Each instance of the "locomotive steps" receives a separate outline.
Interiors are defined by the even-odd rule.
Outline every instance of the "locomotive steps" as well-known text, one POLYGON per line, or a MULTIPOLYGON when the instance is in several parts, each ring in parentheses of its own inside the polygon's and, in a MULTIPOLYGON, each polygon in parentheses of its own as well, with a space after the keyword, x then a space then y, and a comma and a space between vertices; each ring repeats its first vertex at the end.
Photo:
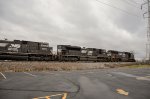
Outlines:
POLYGON ((17 72, 34 71, 62 71, 79 70, 94 69, 98 69, 115 68, 129 66, 139 64, 135 62, 110 62, 112 63, 108 62, 104 62, 98 63, 99 62, 94 63, 90 62, 87 63, 83 62, 77 62, 79 63, 75 62, 38 62, 34 61, 30 62, 24 61, 11 61, 7 62, 0 62, 0 72, 17 72))

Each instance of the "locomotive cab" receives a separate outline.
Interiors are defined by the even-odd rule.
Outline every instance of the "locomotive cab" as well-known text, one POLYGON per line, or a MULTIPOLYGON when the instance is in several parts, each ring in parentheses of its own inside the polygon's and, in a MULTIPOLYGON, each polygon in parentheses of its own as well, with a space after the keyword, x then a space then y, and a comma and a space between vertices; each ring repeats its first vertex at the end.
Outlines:
POLYGON ((84 46, 81 50, 81 56, 86 56, 87 54, 87 50, 84 46))
POLYGON ((134 55, 133 53, 129 52, 125 52, 126 58, 128 62, 135 62, 134 55))
POLYGON ((58 60, 61 61, 75 61, 79 60, 81 53, 81 47, 68 45, 59 45, 57 46, 57 50, 58 60))
POLYGON ((4 40, 0 40, 0 52, 7 52, 10 45, 11 45, 12 41, 4 40))
POLYGON ((135 62, 134 55, 133 53, 127 52, 120 52, 120 54, 119 54, 121 58, 121 61, 124 62, 135 62))
POLYGON ((119 51, 112 50, 108 50, 107 52, 108 60, 112 62, 116 62, 121 61, 121 58, 119 54, 119 51))

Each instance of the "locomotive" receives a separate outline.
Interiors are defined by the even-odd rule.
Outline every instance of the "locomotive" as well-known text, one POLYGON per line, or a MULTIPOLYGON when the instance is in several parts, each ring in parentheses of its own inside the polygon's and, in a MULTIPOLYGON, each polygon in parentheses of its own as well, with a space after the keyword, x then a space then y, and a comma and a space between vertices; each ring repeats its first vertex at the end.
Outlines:
POLYGON ((52 51, 52 47, 49 47, 49 44, 44 42, 37 42, 27 41, 13 40, 15 41, 0 40, 0 60, 30 60, 28 61, 37 60, 52 60, 53 56, 52 51))
POLYGON ((15 40, 11 41, 5 40, 0 40, 0 60, 16 60, 35 61, 85 61, 104 62, 135 62, 134 55, 133 53, 129 52, 122 52, 111 50, 106 51, 105 49, 91 48, 84 48, 86 47, 81 48, 80 46, 62 45, 57 45, 57 55, 53 54, 53 48, 49 46, 49 43, 43 42, 38 42, 19 40, 15 40))

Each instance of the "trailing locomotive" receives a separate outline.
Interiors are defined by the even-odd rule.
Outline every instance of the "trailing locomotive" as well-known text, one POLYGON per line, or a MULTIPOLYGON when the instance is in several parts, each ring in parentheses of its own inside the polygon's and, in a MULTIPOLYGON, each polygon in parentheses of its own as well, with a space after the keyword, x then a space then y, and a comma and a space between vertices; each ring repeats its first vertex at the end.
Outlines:
POLYGON ((51 47, 49 47, 49 43, 43 42, 24 41, 18 40, 11 41, 5 40, 0 40, 0 60, 17 60, 36 61, 85 61, 104 62, 135 62, 134 55, 133 53, 127 52, 122 52, 111 50, 106 51, 105 49, 89 48, 84 48, 86 47, 81 48, 80 46, 62 45, 57 45, 57 55, 54 55, 53 52, 53 48, 51 47))
POLYGON ((57 52, 58 60, 61 61, 79 61, 80 59, 81 51, 81 47, 77 46, 65 45, 58 45, 57 48, 57 52))
POLYGON ((83 61, 91 61, 100 62, 104 62, 108 61, 107 54, 105 49, 101 49, 91 48, 83 48, 81 52, 82 53, 80 57, 80 60, 83 61))
POLYGON ((134 55, 133 53, 127 52, 120 52, 120 54, 119 54, 121 58, 120 57, 120 61, 125 62, 135 62, 134 55))

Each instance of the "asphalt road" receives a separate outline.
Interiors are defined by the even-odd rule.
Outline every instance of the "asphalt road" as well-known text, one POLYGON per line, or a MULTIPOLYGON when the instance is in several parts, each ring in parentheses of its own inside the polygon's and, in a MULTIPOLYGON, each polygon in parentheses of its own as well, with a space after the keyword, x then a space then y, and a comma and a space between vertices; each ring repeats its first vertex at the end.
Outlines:
POLYGON ((150 99, 150 69, 144 68, 146 69, 107 69, 93 70, 71 71, 63 71, 65 72, 60 71, 52 72, 48 71, 38 72, 18 72, 20 73, 6 72, 0 73, 0 99, 150 99))

